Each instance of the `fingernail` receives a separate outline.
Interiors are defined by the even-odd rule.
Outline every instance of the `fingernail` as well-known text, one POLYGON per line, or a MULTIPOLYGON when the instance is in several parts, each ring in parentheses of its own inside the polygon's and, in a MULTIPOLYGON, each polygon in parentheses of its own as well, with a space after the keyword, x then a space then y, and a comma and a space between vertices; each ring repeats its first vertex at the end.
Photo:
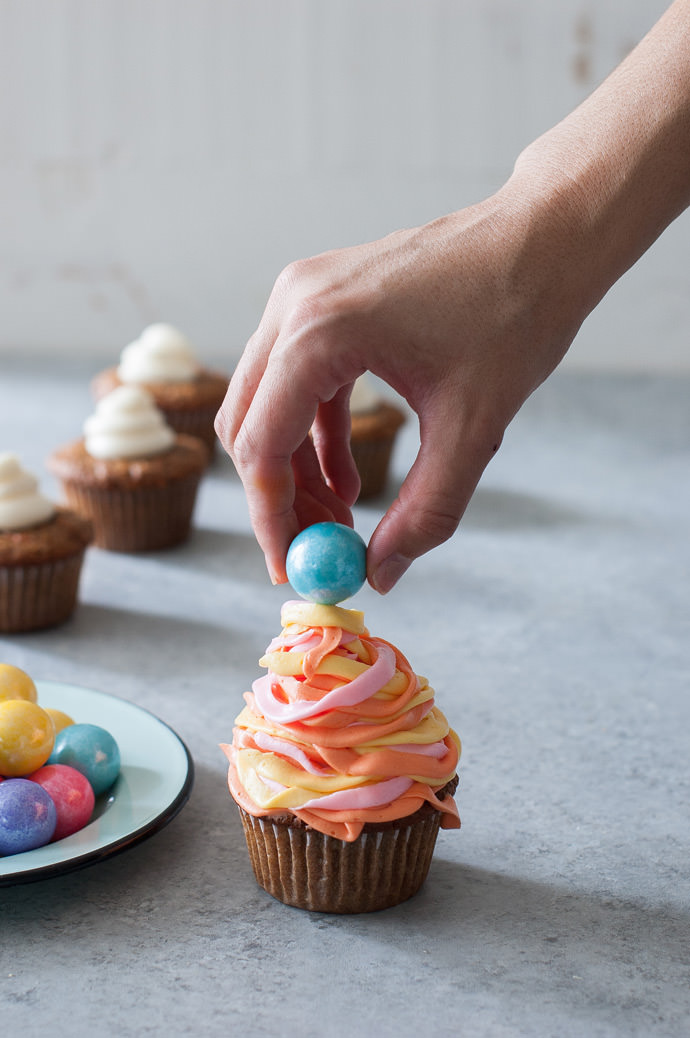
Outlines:
POLYGON ((380 594, 384 594, 391 590, 403 575, 412 563, 412 560, 399 554, 392 554, 381 562, 375 571, 372 578, 372 585, 380 594))
POLYGON ((281 584, 285 582, 286 578, 281 576, 267 561, 266 564, 269 575, 272 585, 276 586, 281 584))

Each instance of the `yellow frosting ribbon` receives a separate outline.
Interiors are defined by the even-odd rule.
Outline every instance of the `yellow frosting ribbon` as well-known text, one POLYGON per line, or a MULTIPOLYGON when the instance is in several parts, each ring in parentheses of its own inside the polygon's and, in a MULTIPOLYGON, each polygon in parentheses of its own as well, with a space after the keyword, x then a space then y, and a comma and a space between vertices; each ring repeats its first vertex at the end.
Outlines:
POLYGON ((285 603, 281 610, 281 623, 283 627, 294 624, 309 628, 324 627, 335 627, 357 635, 368 634, 367 630, 364 624, 364 613, 358 610, 348 609, 339 606, 316 604, 304 601, 293 600, 285 603))

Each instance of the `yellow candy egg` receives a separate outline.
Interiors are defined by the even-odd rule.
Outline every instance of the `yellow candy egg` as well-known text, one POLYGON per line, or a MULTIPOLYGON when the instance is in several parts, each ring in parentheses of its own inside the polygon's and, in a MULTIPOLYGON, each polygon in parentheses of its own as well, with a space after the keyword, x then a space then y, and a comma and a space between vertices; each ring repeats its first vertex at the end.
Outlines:
POLYGON ((55 731, 52 720, 45 710, 36 704, 22 699, 0 701, 0 775, 7 777, 18 777, 27 775, 38 769, 46 762, 52 751, 55 737, 55 731))
POLYGON ((75 724, 74 719, 62 711, 54 708, 44 707, 45 712, 48 714, 52 721, 56 734, 65 728, 75 724))
POLYGON ((31 677, 19 668, 7 663, 0 663, 0 701, 11 700, 26 700, 33 703, 37 703, 37 690, 31 677))

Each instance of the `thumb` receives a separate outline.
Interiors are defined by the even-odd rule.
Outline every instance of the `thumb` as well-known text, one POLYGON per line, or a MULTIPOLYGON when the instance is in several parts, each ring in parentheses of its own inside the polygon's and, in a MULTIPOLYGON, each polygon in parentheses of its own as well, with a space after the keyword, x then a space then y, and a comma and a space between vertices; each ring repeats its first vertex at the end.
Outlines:
POLYGON ((379 593, 385 594, 393 587, 415 559, 449 539, 454 533, 487 464, 499 448, 504 428, 493 420, 470 418, 457 414, 457 404, 455 413, 449 416, 447 411, 425 420, 420 419, 421 443, 417 456, 400 489, 398 497, 388 510, 372 535, 367 552, 368 577, 371 584, 379 593))

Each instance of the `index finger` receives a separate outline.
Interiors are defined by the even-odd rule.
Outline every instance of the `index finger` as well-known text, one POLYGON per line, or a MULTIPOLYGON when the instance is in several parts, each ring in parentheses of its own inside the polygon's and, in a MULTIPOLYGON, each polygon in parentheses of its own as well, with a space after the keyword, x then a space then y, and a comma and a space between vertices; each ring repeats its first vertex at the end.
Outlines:
MULTIPOLYGON (((331 400, 341 385, 328 364, 316 361, 311 351, 301 342, 298 350, 295 340, 279 335, 267 359, 265 367, 231 441, 226 444, 244 485, 251 521, 258 541, 265 555, 269 572, 274 582, 285 581, 285 559, 289 545, 301 528, 295 506, 296 486, 293 465, 308 436, 320 403, 331 400)), ((251 380, 241 382, 239 394, 251 389, 251 380)), ((334 508, 343 507, 330 490, 334 508)))

